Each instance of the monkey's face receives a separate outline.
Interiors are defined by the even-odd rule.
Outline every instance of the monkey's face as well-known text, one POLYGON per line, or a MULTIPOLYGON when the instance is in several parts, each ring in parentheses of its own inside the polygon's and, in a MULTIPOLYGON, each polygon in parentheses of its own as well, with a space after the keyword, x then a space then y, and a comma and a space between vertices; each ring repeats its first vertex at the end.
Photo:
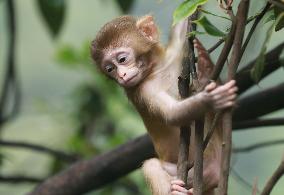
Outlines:
POLYGON ((115 48, 109 49, 104 52, 104 56, 101 64, 101 68, 104 73, 110 77, 114 79, 123 87, 127 88, 135 86, 142 81, 145 76, 147 68, 144 66, 145 64, 142 59, 136 58, 135 54, 133 49, 129 47, 118 47, 120 48, 115 48))

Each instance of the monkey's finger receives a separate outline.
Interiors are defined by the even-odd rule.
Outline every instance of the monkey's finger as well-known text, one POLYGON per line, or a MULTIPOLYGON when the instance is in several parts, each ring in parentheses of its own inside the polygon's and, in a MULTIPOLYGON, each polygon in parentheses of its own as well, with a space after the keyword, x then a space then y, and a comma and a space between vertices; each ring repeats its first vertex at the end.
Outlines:
POLYGON ((188 190, 188 195, 193 195, 193 188, 192 188, 188 190))
POLYGON ((176 179, 171 181, 171 186, 175 185, 182 186, 182 187, 186 185, 185 184, 182 180, 176 179))
POLYGON ((216 82, 212 82, 205 87, 205 91, 209 93, 210 92, 215 89, 216 89, 217 85, 216 82))
POLYGON ((237 95, 235 94, 230 94, 232 95, 223 96, 219 99, 215 100, 216 104, 225 104, 227 102, 231 101, 235 101, 237 99, 237 95))
POLYGON ((234 87, 226 91, 219 91, 221 92, 213 95, 211 94, 214 101, 219 102, 219 101, 223 101, 223 102, 225 101, 232 100, 237 98, 237 94, 236 93, 238 89, 237 87, 234 87))
POLYGON ((229 89, 228 93, 231 94, 236 93, 238 91, 238 87, 234 86, 236 87, 234 87, 230 89, 229 89))
POLYGON ((176 191, 181 192, 186 194, 188 191, 188 190, 183 187, 182 187, 178 185, 175 185, 175 184, 171 186, 171 191, 176 191))
POLYGON ((219 86, 211 92, 211 96, 212 94, 213 96, 218 94, 222 94, 226 92, 230 89, 234 87, 236 82, 234 81, 236 80, 232 80, 230 81, 225 84, 221 86, 219 86))
POLYGON ((233 107, 237 104, 236 103, 235 101, 226 101, 228 102, 224 102, 215 104, 215 108, 218 110, 227 108, 232 107, 233 107))
POLYGON ((187 193, 184 193, 176 191, 172 191, 171 194, 172 195, 187 195, 187 193))
POLYGON ((217 104, 215 108, 218 110, 219 110, 232 107, 235 105, 235 102, 231 101, 228 102, 218 105, 217 104))

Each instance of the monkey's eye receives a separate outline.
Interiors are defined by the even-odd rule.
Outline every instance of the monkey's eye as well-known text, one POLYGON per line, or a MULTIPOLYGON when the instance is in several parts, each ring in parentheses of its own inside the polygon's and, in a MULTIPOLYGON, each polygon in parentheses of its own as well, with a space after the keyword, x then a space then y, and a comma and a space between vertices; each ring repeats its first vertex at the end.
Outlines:
POLYGON ((113 71, 115 67, 112 65, 110 64, 106 66, 105 69, 108 73, 112 72, 113 71))
POLYGON ((120 54, 117 58, 117 61, 120 63, 125 63, 127 60, 127 55, 123 54, 121 56, 120 54))

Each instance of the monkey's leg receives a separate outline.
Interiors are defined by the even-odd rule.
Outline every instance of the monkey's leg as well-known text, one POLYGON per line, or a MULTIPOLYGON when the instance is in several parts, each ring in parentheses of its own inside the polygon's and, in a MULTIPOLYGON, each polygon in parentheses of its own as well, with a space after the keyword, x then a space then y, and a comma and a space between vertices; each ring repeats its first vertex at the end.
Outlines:
POLYGON ((169 195, 170 193, 170 182, 172 178, 172 176, 164 169, 162 164, 161 161, 156 158, 152 158, 144 162, 142 169, 146 180, 148 184, 149 185, 153 195, 169 195))
MULTIPOLYGON (((220 160, 218 156, 203 159, 205 160, 203 166, 203 187, 205 191, 204 190, 203 195, 214 195, 214 191, 215 189, 218 185, 220 177, 220 160)), ((189 170, 188 175, 188 179, 190 188, 194 187, 193 186, 193 180, 194 168, 193 168, 189 170)))

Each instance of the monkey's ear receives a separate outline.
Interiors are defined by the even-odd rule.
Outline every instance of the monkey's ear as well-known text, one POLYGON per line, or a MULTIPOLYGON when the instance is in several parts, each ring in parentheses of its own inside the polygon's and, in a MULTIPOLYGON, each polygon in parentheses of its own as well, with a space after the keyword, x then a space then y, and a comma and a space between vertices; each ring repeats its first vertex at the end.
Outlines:
POLYGON ((159 35, 157 27, 155 23, 154 22, 153 16, 149 15, 147 15, 138 19, 138 22, 137 20, 136 25, 139 30, 142 34, 144 36, 149 40, 152 42, 158 42, 159 40, 159 35))

